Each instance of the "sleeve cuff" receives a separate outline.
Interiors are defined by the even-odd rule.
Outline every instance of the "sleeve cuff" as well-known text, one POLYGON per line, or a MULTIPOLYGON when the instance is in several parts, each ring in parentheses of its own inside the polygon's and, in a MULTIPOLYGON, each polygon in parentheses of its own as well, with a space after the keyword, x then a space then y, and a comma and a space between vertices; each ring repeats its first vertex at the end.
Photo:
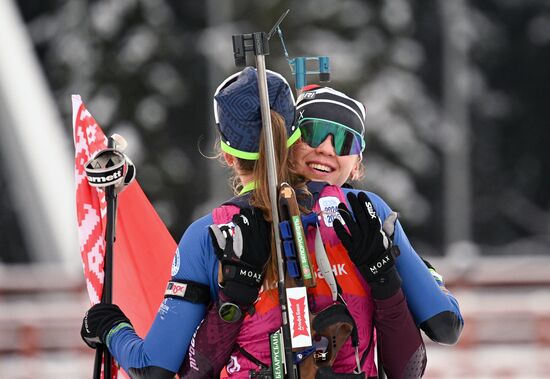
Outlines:
POLYGON ((389 298, 395 294, 401 287, 402 281, 395 267, 393 267, 385 273, 377 277, 376 280, 368 283, 371 289, 373 297, 376 299, 385 299, 389 298))
POLYGON ((105 339, 105 343, 109 349, 110 347, 110 341, 113 335, 120 330, 125 328, 129 328, 133 329, 133 327, 130 323, 124 322, 122 322, 118 324, 109 331, 105 339))

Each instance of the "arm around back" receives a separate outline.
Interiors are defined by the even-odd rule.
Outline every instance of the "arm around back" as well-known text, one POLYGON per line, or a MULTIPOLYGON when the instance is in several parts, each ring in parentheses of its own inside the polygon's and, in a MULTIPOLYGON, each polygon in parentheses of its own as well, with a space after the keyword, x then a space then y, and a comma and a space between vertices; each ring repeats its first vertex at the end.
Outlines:
MULTIPOLYGON (((411 245, 401 225, 397 220, 392 242, 399 247, 400 254, 396 259, 396 266, 402 281, 402 289, 404 293, 410 310, 416 323, 426 334, 429 338, 436 342, 446 344, 453 344, 457 342, 462 331, 464 322, 457 301, 452 294, 437 282, 426 265, 411 245)), ((381 197, 371 192, 367 192, 382 222, 388 217, 392 210, 381 197)), ((356 190, 344 190, 344 192, 352 191, 356 193, 361 192, 356 190)))

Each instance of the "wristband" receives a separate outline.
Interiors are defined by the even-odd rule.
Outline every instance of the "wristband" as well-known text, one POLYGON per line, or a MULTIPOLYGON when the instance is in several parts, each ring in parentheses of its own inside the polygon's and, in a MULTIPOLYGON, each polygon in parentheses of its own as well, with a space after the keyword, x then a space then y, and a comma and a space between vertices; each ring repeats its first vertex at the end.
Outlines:
POLYGON ((374 299, 383 300, 388 298, 394 295, 401 288, 402 280, 396 268, 397 267, 393 267, 383 274, 377 277, 376 281, 368 282, 371 289, 372 295, 374 299))
POLYGON ((259 287, 263 281, 263 274, 261 269, 257 269, 234 262, 222 262, 222 276, 224 282, 232 281, 245 284, 249 286, 255 286, 259 287))
POLYGON ((399 254, 399 250, 398 246, 392 246, 379 256, 376 261, 364 265, 359 269, 368 282, 376 281, 378 277, 386 272, 395 266, 395 259, 399 254))

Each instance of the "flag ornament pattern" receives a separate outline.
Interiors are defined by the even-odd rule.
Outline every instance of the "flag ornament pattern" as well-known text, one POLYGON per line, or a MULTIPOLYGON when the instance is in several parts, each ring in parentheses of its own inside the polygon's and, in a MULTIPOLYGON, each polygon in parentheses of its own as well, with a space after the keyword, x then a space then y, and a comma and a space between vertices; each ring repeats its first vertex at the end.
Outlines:
POLYGON ((105 194, 103 190, 89 185, 86 177, 85 164, 100 150, 107 148, 107 138, 95 120, 85 107, 79 95, 72 95, 73 113, 73 127, 75 150, 76 207, 80 251, 86 283, 88 293, 92 304, 100 303, 104 279, 105 232, 106 224, 106 206, 105 194))
MULTIPOLYGON (((177 245, 136 180, 123 187, 124 191, 117 195, 116 238, 113 248, 113 287, 112 299, 123 311, 132 323, 137 334, 143 337, 149 329, 163 299, 166 285, 171 276, 170 273, 177 245)), ((72 95, 73 115, 73 126, 75 150, 76 198, 78 232, 81 256, 88 293, 92 304, 100 302, 103 289, 104 276, 105 235, 107 218, 107 206, 104 190, 91 186, 86 177, 85 164, 98 152, 107 148, 107 138, 78 95, 72 95)), ((113 370, 114 379, 118 370, 113 370)))

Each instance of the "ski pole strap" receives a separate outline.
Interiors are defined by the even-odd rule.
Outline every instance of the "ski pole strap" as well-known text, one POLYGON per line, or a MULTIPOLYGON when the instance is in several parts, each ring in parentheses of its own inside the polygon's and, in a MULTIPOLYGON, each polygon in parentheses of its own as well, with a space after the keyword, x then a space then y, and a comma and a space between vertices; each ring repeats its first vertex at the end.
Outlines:
POLYGON ((124 154, 117 150, 112 148, 108 148, 100 151, 91 159, 85 164, 85 169, 88 181, 91 186, 98 187, 105 187, 118 184, 123 180, 124 168, 126 160, 124 154))
POLYGON ((168 298, 181 299, 194 303, 207 304, 210 302, 210 294, 209 287, 206 285, 191 281, 185 280, 178 281, 169 281, 166 288, 164 298, 168 298))
POLYGON ((94 187, 103 188, 113 185, 117 188, 116 193, 121 192, 123 188, 129 184, 135 179, 136 171, 134 164, 127 156, 117 149, 111 148, 107 148, 100 151, 84 165, 87 179, 89 184, 94 187))
POLYGON ((255 364, 261 369, 269 368, 269 366, 262 362, 247 351, 238 344, 236 344, 236 347, 239 352, 249 360, 255 364))

